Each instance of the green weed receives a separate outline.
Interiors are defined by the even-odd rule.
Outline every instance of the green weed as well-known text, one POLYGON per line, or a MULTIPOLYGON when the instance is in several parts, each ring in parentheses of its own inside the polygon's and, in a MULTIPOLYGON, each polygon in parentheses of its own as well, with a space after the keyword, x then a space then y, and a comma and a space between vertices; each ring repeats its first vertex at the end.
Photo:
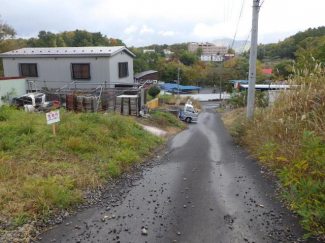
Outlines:
POLYGON ((179 119, 172 114, 170 113, 158 111, 153 111, 149 114, 151 114, 150 120, 154 120, 155 121, 163 127, 173 126, 176 127, 184 129, 185 127, 184 123, 180 122, 179 119))
POLYGON ((130 118, 113 114, 101 115, 103 114, 84 113, 76 114, 60 110, 61 121, 56 124, 57 130, 57 135, 53 136, 51 126, 47 125, 44 114, 27 113, 7 107, 1 107, 0 112, 4 112, 6 119, 0 120, 0 218, 20 225, 28 219, 51 214, 60 208, 67 209, 82 199, 82 191, 91 188, 96 188, 109 177, 117 177, 122 173, 130 170, 130 166, 142 161, 143 157, 148 156, 163 140, 147 132, 130 118))

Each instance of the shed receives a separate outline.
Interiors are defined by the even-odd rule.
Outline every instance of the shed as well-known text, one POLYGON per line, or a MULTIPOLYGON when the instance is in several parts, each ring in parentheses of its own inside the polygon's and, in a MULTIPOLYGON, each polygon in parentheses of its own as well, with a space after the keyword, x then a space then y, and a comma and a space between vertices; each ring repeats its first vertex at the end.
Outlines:
MULTIPOLYGON (((158 71, 152 70, 147 70, 149 71, 145 71, 134 75, 134 81, 136 82, 143 83, 150 80, 150 81, 157 81, 159 77, 158 75, 158 71)), ((150 83, 150 82, 148 82, 146 83, 150 83)), ((151 82, 152 83, 154 82, 151 82)))

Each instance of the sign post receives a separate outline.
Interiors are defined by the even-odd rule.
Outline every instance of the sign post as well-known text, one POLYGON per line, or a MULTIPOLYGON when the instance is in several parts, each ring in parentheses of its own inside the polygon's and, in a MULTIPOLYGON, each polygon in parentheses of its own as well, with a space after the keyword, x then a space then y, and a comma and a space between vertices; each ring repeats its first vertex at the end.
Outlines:
POLYGON ((57 111, 51 111, 53 112, 46 113, 47 124, 52 124, 52 129, 54 137, 56 134, 56 130, 55 123, 60 121, 60 115, 59 110, 55 110, 57 111))

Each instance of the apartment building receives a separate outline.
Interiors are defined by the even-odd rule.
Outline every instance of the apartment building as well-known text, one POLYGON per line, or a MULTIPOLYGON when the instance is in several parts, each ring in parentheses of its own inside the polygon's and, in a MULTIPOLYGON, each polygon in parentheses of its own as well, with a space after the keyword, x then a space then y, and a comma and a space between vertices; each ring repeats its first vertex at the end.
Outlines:
POLYGON ((202 43, 193 42, 189 44, 188 49, 191 52, 196 52, 198 48, 202 48, 203 52, 202 51, 202 55, 212 55, 214 54, 223 55, 227 53, 227 49, 229 49, 225 46, 215 46, 214 44, 206 42, 204 43, 202 43))

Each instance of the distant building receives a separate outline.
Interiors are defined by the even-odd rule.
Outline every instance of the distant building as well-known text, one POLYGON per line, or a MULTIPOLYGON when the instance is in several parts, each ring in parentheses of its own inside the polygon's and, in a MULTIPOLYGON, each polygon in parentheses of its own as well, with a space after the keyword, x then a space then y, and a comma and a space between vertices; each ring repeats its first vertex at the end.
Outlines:
POLYGON ((218 62, 223 61, 223 56, 221 55, 201 55, 201 61, 206 62, 211 62, 209 61, 218 62))
POLYGON ((165 55, 171 55, 175 53, 170 51, 171 50, 165 49, 163 51, 165 55))
POLYGON ((235 54, 225 54, 224 56, 224 60, 227 61, 235 57, 235 54))
POLYGON ((150 54, 150 52, 155 53, 155 50, 148 49, 144 49, 143 52, 144 53, 145 53, 149 52, 150 54))
POLYGON ((202 48, 202 55, 211 55, 215 54, 222 55, 226 54, 228 49, 226 46, 217 46, 211 43, 205 42, 206 43, 201 43, 193 42, 189 44, 188 49, 191 52, 195 52, 199 49, 197 48, 202 48))
POLYGON ((272 75, 272 69, 262 69, 263 73, 269 76, 272 75))

